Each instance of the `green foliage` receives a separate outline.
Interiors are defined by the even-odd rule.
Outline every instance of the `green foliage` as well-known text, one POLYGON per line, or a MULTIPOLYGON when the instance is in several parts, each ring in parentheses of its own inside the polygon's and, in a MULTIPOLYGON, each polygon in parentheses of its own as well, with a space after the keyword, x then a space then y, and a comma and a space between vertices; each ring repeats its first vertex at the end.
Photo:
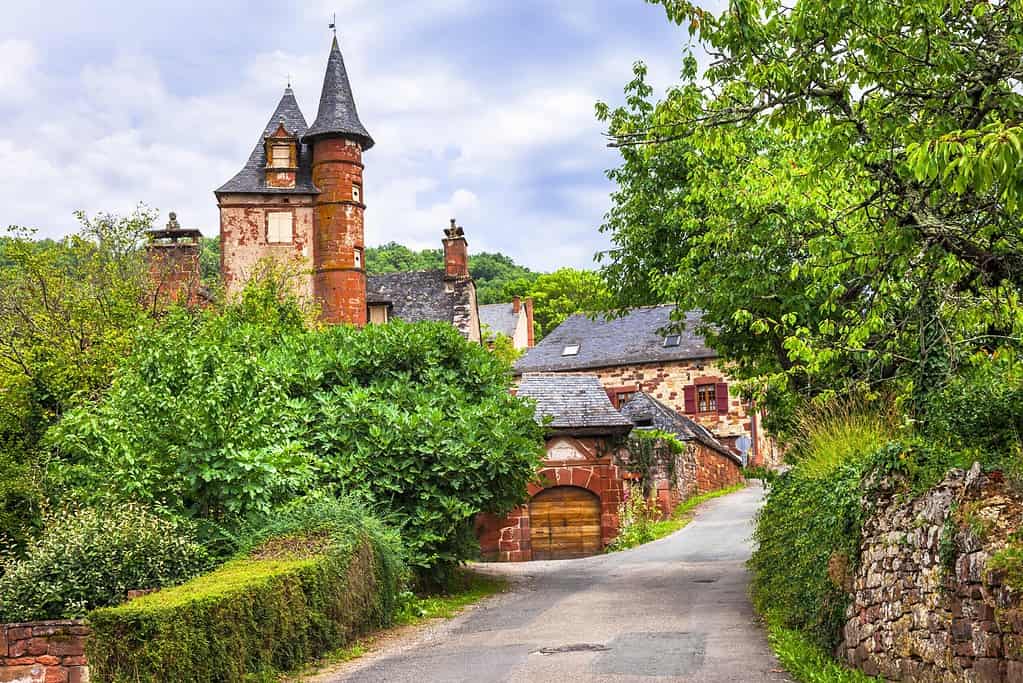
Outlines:
POLYGON ((109 507, 105 510, 86 509, 56 513, 46 520, 46 527, 40 538, 31 544, 24 559, 11 562, 0 580, 0 623, 83 616, 91 608, 116 604, 124 600, 127 590, 154 588, 172 585, 194 576, 207 567, 209 559, 204 549, 194 541, 194 528, 186 523, 129 503, 109 507))
POLYGON ((769 487, 778 476, 778 471, 760 465, 756 466, 743 468, 743 475, 745 479, 750 480, 756 479, 762 481, 765 486, 769 487))
POLYGON ((780 620, 769 615, 767 619, 768 625, 768 639, 782 666, 800 683, 880 683, 880 679, 871 677, 842 665, 829 656, 826 651, 800 631, 783 627, 780 620))
POLYGON ((493 594, 506 590, 508 586, 507 580, 500 577, 490 576, 462 569, 451 573, 441 591, 433 591, 420 595, 408 590, 401 595, 400 606, 395 622, 399 624, 413 624, 430 619, 453 617, 463 608, 493 594))
POLYGON ((825 478, 843 464, 860 460, 889 443, 895 437, 897 426, 892 411, 879 407, 872 407, 861 402, 832 400, 827 402, 806 406, 796 418, 790 460, 796 462, 803 477, 825 478))
POLYGON ((200 278, 204 286, 213 287, 219 284, 221 280, 220 259, 220 238, 219 237, 203 237, 201 242, 200 259, 200 278))
POLYGON ((882 395, 922 398, 977 354, 1017 355, 1023 326, 1023 227, 1017 205, 1023 181, 1019 144, 1023 96, 1016 86, 1023 49, 1023 6, 1013 0, 947 3, 936 0, 836 3, 830 0, 753 0, 733 4, 717 16, 686 0, 660 0, 672 21, 686 25, 714 58, 701 73, 693 53, 685 55, 681 83, 656 101, 641 63, 626 90, 626 106, 613 110, 602 103, 597 110, 620 148, 624 164, 608 174, 620 186, 604 227, 614 246, 603 257, 605 278, 620 306, 675 300, 683 310, 702 309, 710 344, 734 363, 731 375, 745 381, 778 428, 801 398, 853 388, 882 395))
POLYGON ((395 242, 390 242, 379 247, 368 247, 365 251, 367 273, 376 274, 398 272, 406 272, 444 268, 443 249, 426 249, 417 252, 395 242))
POLYGON ((31 538, 42 529, 43 490, 39 482, 38 473, 30 466, 15 462, 9 454, 0 450, 0 576, 4 573, 5 559, 16 557, 21 554, 31 538))
POLYGON ((546 336, 571 315, 577 313, 594 313, 608 310, 612 304, 606 285, 597 273, 591 271, 562 268, 556 271, 538 276, 521 296, 533 298, 534 302, 534 320, 537 330, 537 339, 546 336))
POLYGON ((381 569, 372 541, 358 529, 348 529, 346 545, 332 546, 319 555, 278 559, 240 558, 184 585, 136 599, 122 606, 96 610, 88 616, 93 632, 86 649, 93 676, 108 683, 182 683, 200 680, 239 681, 252 674, 272 678, 276 672, 295 669, 309 660, 346 643, 369 627, 390 623, 399 585, 381 569))
POLYGON ((660 511, 655 501, 644 496, 643 487, 636 485, 632 485, 626 490, 624 500, 618 505, 619 535, 606 547, 606 552, 613 552, 637 546, 655 540, 654 526, 661 516, 660 511))
POLYGON ((294 307, 254 295, 254 303, 198 317, 172 312, 158 329, 145 336, 136 354, 125 362, 107 397, 99 405, 70 413, 50 436, 62 460, 54 473, 83 495, 125 495, 171 502, 184 515, 224 521, 266 513, 311 488, 326 487, 363 499, 375 510, 394 515, 416 569, 442 572, 472 555, 475 545, 471 522, 479 512, 506 512, 522 501, 539 464, 543 438, 529 405, 509 394, 510 369, 479 345, 469 343, 449 325, 392 323, 359 330, 345 325, 305 330, 294 307))
POLYGON ((1004 572, 1004 584, 1016 591, 1023 591, 1023 548, 1016 542, 1004 548, 995 553, 989 560, 987 566, 989 570, 1004 572))
POLYGON ((990 453, 1005 454, 1006 460, 1018 461, 1023 443, 1023 411, 1019 410, 1023 402, 1023 376, 1014 364, 999 362, 985 362, 958 375, 942 391, 933 394, 929 408, 928 436, 951 448, 972 450, 978 453, 990 453))
POLYGON ((126 218, 103 213, 91 218, 79 212, 80 232, 60 241, 34 240, 32 231, 10 227, 8 236, 0 238, 0 546, 20 555, 28 538, 39 530, 42 499, 49 494, 39 476, 42 458, 38 444, 46 429, 71 408, 94 400, 105 391, 118 364, 132 350, 136 330, 152 325, 144 296, 148 282, 140 247, 144 230, 150 227, 156 214, 142 206, 126 218))
POLYGON ((847 567, 856 567, 859 555, 860 527, 865 513, 861 506, 860 483, 864 468, 862 459, 841 463, 825 478, 806 476, 798 466, 777 478, 769 489, 766 501, 758 516, 754 537, 757 547, 749 563, 753 572, 752 593, 754 604, 762 614, 774 613, 784 628, 802 631, 817 646, 829 651, 838 640, 849 597, 842 586, 836 584, 829 575, 829 563, 833 556, 844 558, 847 567))

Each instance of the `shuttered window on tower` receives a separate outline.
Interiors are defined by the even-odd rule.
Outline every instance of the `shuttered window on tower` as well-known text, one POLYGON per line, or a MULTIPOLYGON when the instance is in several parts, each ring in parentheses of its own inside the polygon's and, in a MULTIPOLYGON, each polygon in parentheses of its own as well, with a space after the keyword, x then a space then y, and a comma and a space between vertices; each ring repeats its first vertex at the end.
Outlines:
POLYGON ((293 216, 291 212, 271 212, 267 214, 267 241, 270 243, 291 243, 293 240, 293 216))

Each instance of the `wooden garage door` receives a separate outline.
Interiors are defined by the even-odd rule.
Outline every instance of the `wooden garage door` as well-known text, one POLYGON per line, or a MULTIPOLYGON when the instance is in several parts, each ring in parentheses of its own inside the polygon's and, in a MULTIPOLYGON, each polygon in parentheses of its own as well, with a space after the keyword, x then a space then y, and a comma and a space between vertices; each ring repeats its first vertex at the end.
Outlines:
POLYGON ((537 494, 529 504, 531 532, 532 556, 534 560, 577 558, 596 554, 601 551, 600 512, 600 502, 597 496, 585 489, 568 486, 560 486, 546 489, 537 494))

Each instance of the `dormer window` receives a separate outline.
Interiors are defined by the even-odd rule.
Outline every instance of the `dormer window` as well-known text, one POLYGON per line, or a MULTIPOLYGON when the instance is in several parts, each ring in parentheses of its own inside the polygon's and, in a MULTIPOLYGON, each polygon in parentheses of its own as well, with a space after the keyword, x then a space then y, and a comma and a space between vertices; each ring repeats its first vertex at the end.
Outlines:
POLYGON ((291 146, 278 144, 272 146, 271 166, 274 168, 288 168, 292 167, 291 156, 291 146))
POLYGON ((664 341, 663 345, 665 348, 674 347, 679 347, 681 339, 681 335, 677 334, 669 334, 664 337, 664 341))
POLYGON ((564 347, 561 356, 575 356, 579 354, 580 344, 571 344, 564 347))

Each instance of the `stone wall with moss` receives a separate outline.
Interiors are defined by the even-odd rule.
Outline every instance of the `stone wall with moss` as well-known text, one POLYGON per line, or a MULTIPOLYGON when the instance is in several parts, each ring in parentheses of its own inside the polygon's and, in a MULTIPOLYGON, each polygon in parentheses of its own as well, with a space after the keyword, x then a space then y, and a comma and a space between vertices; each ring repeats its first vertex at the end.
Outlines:
POLYGON ((1017 486, 1008 485, 998 473, 983 474, 977 465, 970 471, 955 470, 935 488, 915 497, 895 487, 883 487, 863 527, 860 564, 854 576, 843 576, 843 563, 836 560, 831 566, 834 581, 844 582, 852 595, 839 654, 863 672, 896 681, 925 681, 939 683, 1010 683, 1023 681, 1023 583, 1018 565, 1023 501, 1017 486))

